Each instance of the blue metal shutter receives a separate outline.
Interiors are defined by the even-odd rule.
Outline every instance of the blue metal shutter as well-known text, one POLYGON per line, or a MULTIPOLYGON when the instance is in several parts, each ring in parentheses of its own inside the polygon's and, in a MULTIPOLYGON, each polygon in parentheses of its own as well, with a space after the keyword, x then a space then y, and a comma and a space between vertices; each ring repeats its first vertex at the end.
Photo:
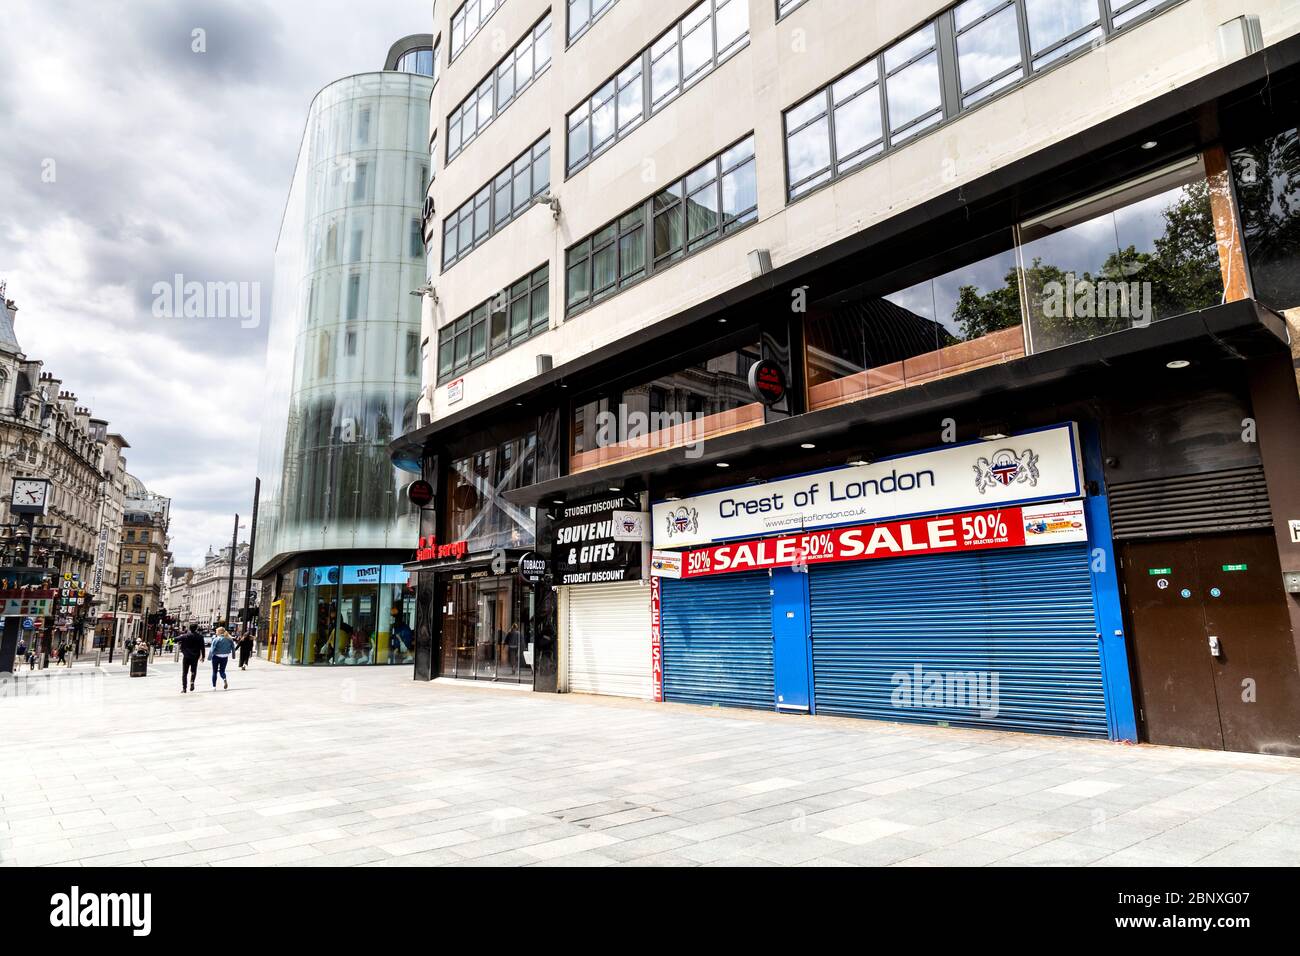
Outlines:
POLYGON ((809 569, 816 713, 1106 738, 1108 731, 1087 545, 1071 545, 816 566, 809 569), (987 675, 983 691, 993 693, 992 674, 997 676, 995 717, 988 714, 992 708, 968 705, 984 696, 961 693, 971 673, 987 675), (917 665, 924 676, 945 678, 951 691, 924 699, 924 681, 910 698, 906 689, 917 684, 917 665))
POLYGON ((661 618, 665 700, 701 704, 774 709, 773 641, 771 615, 770 577, 767 572, 722 575, 692 580, 662 579, 661 618))

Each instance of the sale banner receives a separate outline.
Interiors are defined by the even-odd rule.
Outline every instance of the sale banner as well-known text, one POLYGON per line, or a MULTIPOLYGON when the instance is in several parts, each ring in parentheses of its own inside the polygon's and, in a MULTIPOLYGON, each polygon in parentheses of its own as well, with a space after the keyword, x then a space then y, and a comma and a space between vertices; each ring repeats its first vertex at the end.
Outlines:
POLYGON ((681 552, 680 577, 688 578, 765 569, 838 562, 953 553, 1086 541, 1087 531, 1082 502, 1074 501, 1045 506, 1009 507, 852 526, 728 544, 681 552))
POLYGON ((654 700, 658 702, 663 700, 662 623, 661 618, 662 609, 661 586, 659 579, 656 575, 651 580, 651 651, 653 690, 654 700))

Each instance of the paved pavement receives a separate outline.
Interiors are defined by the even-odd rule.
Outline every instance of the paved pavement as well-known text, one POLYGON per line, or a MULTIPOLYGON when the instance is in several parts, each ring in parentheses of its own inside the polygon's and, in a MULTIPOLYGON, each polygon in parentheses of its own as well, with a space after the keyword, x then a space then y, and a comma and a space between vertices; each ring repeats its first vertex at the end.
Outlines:
POLYGON ((231 671, 231 689, 180 695, 176 664, 155 664, 146 678, 129 679, 121 665, 31 678, 0 697, 0 865, 950 865, 1275 865, 1300 863, 1300 760, 635 702, 571 695, 557 697, 410 680, 410 668, 311 669, 278 667, 255 660, 247 672, 231 671))

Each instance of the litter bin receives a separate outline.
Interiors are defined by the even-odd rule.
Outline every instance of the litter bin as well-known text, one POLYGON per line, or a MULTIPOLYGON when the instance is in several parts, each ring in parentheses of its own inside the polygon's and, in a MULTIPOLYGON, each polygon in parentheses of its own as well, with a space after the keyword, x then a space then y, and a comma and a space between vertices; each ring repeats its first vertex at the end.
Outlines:
POLYGON ((129 677, 143 677, 147 675, 148 657, 148 652, 142 649, 135 652, 131 655, 129 677))

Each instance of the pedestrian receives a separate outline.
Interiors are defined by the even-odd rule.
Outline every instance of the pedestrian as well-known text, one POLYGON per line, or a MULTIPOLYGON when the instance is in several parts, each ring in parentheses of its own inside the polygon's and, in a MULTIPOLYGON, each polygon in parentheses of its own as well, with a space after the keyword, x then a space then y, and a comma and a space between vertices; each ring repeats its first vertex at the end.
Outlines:
POLYGON ((205 645, 202 637, 199 633, 197 625, 191 624, 188 633, 182 636, 180 643, 180 647, 182 654, 182 693, 186 693, 188 684, 188 690, 194 690, 194 682, 196 677, 198 664, 205 656, 205 645))
POLYGON ((239 649, 239 666, 242 671, 246 669, 253 650, 253 639, 250 633, 246 630, 241 637, 238 643, 239 649))
POLYGON ((25 641, 20 638, 16 649, 16 657, 20 660, 25 660, 27 653, 25 641))
POLYGON ((225 627, 218 627, 211 647, 212 677, 212 686, 215 690, 218 674, 220 673, 224 689, 228 689, 228 680, 226 674, 226 664, 236 646, 225 627))
POLYGON ((56 654, 56 663, 60 665, 64 664, 66 652, 66 645, 62 643, 59 644, 56 654))

